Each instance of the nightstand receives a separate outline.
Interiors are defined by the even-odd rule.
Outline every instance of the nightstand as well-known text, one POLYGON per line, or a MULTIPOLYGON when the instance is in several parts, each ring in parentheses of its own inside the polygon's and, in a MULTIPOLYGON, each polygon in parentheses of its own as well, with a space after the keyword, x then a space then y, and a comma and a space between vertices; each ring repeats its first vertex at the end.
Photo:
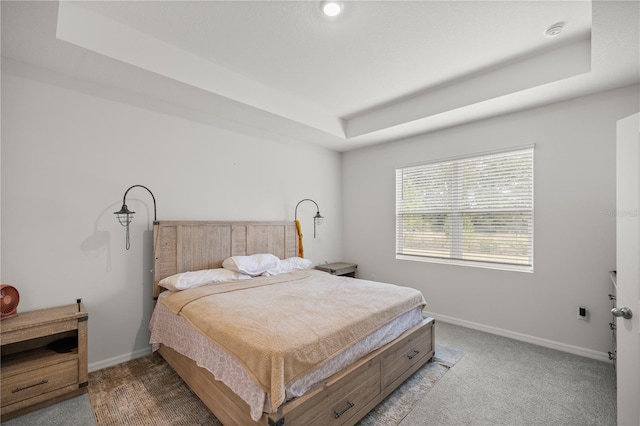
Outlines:
POLYGON ((88 383, 87 342, 88 314, 82 303, 20 313, 15 317, 2 320, 0 329, 1 359, 0 373, 2 378, 1 389, 1 420, 3 421, 86 392, 88 383))
POLYGON ((353 277, 351 278, 357 278, 357 264, 348 263, 340 262, 335 262, 316 266, 316 269, 329 273, 333 275, 353 277))

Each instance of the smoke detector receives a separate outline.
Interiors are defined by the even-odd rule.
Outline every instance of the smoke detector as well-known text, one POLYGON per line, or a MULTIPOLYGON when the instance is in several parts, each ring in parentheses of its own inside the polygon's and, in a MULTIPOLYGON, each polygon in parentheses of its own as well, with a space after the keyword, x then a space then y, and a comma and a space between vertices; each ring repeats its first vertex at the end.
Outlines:
POLYGON ((557 36, 563 31, 564 25, 563 23, 556 23, 546 29, 544 33, 547 38, 552 38, 557 36))

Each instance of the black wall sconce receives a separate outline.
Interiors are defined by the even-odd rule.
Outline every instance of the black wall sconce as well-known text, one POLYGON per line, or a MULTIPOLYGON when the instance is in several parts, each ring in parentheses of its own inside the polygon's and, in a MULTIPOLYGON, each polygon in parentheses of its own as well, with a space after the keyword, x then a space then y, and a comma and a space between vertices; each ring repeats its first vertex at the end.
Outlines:
POLYGON ((133 185, 126 190, 123 197, 123 204, 121 208, 118 212, 114 212, 118 220, 122 226, 126 227, 126 248, 128 251, 130 247, 129 226, 135 212, 131 211, 127 208, 126 202, 126 198, 127 194, 132 188, 139 187, 143 188, 149 192, 153 200, 154 208, 154 225, 157 221, 156 210, 156 201, 154 196, 152 192, 146 187, 142 185, 133 185))
POLYGON ((295 219, 297 222, 297 211, 298 207, 301 203, 305 201, 309 201, 313 202, 316 206, 317 212, 313 219, 314 219, 314 238, 316 238, 316 226, 321 224, 324 217, 320 215, 318 204, 315 201, 311 199, 304 199, 297 203, 295 210, 295 219))

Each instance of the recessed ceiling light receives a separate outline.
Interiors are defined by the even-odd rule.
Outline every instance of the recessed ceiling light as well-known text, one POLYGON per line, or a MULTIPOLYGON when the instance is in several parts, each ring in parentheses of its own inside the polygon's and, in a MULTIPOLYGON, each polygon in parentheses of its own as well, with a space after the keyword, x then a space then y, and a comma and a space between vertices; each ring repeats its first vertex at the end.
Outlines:
POLYGON ((325 15, 330 17, 334 17, 340 14, 342 10, 343 5, 341 1, 322 1, 321 4, 321 9, 325 15))
POLYGON ((544 33, 547 38, 550 38, 558 36, 562 31, 564 27, 564 23, 556 23, 548 28, 544 33))

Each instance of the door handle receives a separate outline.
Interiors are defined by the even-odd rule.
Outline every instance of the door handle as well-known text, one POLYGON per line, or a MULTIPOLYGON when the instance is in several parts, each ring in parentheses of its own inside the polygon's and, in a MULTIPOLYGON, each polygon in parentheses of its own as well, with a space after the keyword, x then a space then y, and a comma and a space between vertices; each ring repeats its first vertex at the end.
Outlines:
POLYGON ((622 317, 625 319, 631 319, 632 317, 632 312, 630 308, 628 307, 623 307, 619 308, 613 308, 611 311, 612 315, 616 317, 622 317))

